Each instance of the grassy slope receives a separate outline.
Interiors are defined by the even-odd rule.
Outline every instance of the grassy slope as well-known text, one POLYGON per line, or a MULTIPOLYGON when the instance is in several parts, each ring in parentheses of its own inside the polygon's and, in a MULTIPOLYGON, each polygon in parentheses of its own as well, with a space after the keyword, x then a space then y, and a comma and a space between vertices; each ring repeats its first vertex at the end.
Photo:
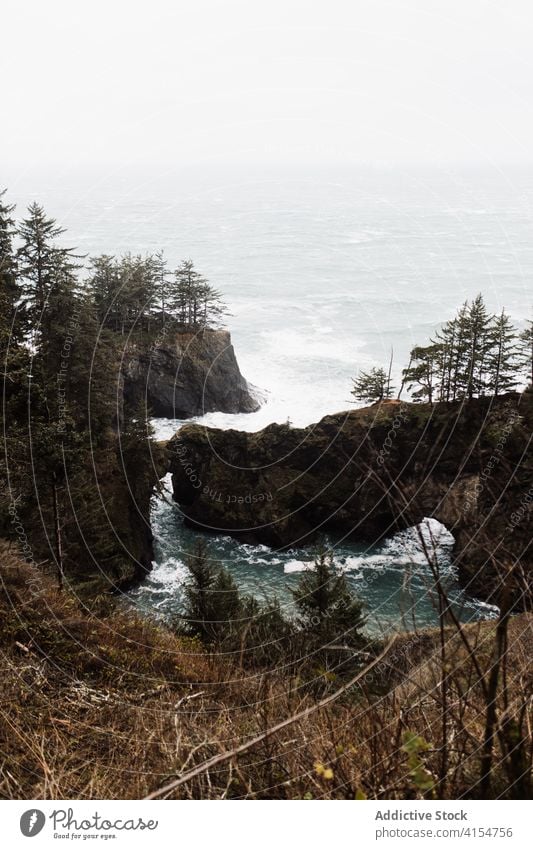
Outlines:
MULTIPOLYGON (((305 707, 312 707, 320 696, 340 683, 317 669, 315 681, 281 670, 242 670, 237 661, 207 653, 197 642, 180 637, 100 601, 85 609, 73 595, 58 594, 51 580, 19 561, 8 545, 0 542, 0 640, 2 686, 0 736, 0 797, 10 798, 140 798, 188 768, 232 748, 305 707)), ((433 782, 439 771, 441 730, 440 697, 441 669, 437 650, 438 634, 429 633, 403 636, 386 660, 356 688, 327 708, 313 713, 243 755, 202 775, 175 792, 175 796, 198 798, 354 798, 357 794, 385 798, 414 798, 435 793, 453 797, 475 795, 484 718, 484 706, 475 670, 456 634, 447 633, 449 673, 449 775, 443 790, 423 789, 425 769, 433 782), (424 738, 428 745, 418 744, 414 762, 405 748, 405 735, 409 730, 424 738)), ((533 640, 532 617, 524 614, 512 621, 507 718, 516 717, 528 693, 528 666, 533 640)), ((480 664, 487 669, 492 654, 494 623, 468 627, 480 664)), ((503 764, 495 767, 492 795, 507 794, 511 781, 503 764)), ((531 738, 519 750, 531 759, 531 738)))

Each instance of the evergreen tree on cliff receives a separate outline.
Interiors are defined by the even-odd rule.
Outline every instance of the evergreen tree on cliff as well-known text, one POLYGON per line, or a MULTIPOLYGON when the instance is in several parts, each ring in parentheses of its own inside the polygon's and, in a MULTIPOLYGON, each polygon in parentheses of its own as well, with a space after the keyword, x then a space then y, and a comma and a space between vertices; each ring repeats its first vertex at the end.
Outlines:
POLYGON ((525 328, 520 335, 520 343, 523 367, 530 387, 533 387, 533 321, 529 320, 527 323, 525 328))
MULTIPOLYGON (((455 401, 457 390, 457 381, 456 377, 458 364, 464 351, 463 337, 463 325, 459 315, 444 324, 441 329, 436 332, 435 338, 430 340, 431 344, 435 346, 438 353, 440 376, 439 374, 438 401, 455 401)), ((464 304, 461 311, 467 309, 464 304)))
POLYGON ((28 513, 25 521, 37 551, 55 564, 58 583, 61 587, 66 575, 91 558, 97 558, 98 567, 108 570, 116 564, 116 527, 110 527, 109 513, 116 521, 118 509, 107 496, 105 509, 102 504, 102 495, 117 477, 117 445, 113 430, 115 393, 110 371, 115 358, 100 327, 91 299, 79 292, 77 255, 56 243, 62 231, 40 206, 32 205, 29 218, 21 225, 22 246, 19 253, 23 275, 23 291, 32 325, 31 363, 31 380, 26 377, 25 396, 31 413, 15 426, 10 455, 11 468, 19 491, 28 503, 38 503, 40 509, 28 513), (105 467, 109 480, 95 477, 105 467), (99 390, 89 398, 90 388, 99 390))
POLYGON ((55 220, 46 216, 44 208, 36 203, 32 203, 28 209, 28 217, 19 224, 18 233, 22 243, 18 253, 19 269, 22 282, 22 293, 28 305, 33 324, 36 329, 44 314, 48 298, 54 286, 57 286, 58 276, 66 270, 72 274, 80 267, 75 261, 81 258, 70 249, 58 247, 56 243, 59 236, 65 232, 64 228, 58 226, 55 220))
POLYGON ((127 254, 121 259, 120 270, 122 285, 122 294, 125 306, 126 327, 135 329, 141 336, 144 330, 150 331, 151 315, 156 297, 156 287, 153 263, 153 257, 134 256, 127 254))
POLYGON ((152 256, 152 265, 154 278, 155 300, 157 307, 161 312, 161 327, 164 332, 168 319, 168 307, 170 286, 169 272, 163 249, 152 256))
POLYGON ((13 242, 15 231, 12 215, 14 206, 4 202, 5 190, 0 193, 0 357, 2 404, 2 416, 4 424, 3 441, 3 450, 0 456, 0 532, 5 535, 9 534, 11 524, 8 509, 10 505, 16 477, 10 457, 12 447, 20 442, 18 422, 27 415, 27 409, 25 392, 28 370, 28 351, 23 343, 25 326, 23 312, 19 309, 20 293, 17 277, 17 265, 13 242))
POLYGON ((120 323, 118 303, 120 287, 117 263, 113 256, 104 254, 99 256, 91 258, 89 262, 90 276, 87 282, 87 289, 92 299, 100 325, 116 330, 120 329, 120 323))
POLYGON ((228 312, 222 301, 221 294, 209 284, 207 280, 195 270, 193 262, 189 260, 181 263, 174 275, 174 281, 170 288, 169 299, 169 311, 178 322, 187 328, 205 328, 218 325, 222 316, 228 312))
POLYGON ((518 335, 507 314, 503 309, 500 315, 492 317, 488 331, 488 344, 486 389, 491 394, 497 395, 512 391, 517 387, 519 382, 517 376, 519 369, 519 352, 518 335))
POLYGON ((67 468, 70 463, 75 468, 80 463, 79 444, 75 421, 67 404, 66 382, 72 349, 76 342, 74 331, 78 309, 77 259, 72 250, 59 247, 54 242, 63 231, 52 218, 47 218, 42 207, 35 204, 29 209, 30 217, 22 223, 20 230, 23 243, 20 253, 24 278, 23 290, 29 304, 29 311, 32 321, 33 339, 32 378, 29 395, 31 414, 30 429, 28 436, 30 451, 28 459, 35 481, 36 493, 48 538, 53 541, 53 550, 59 586, 62 586, 65 572, 65 545, 64 532, 69 501, 66 486, 67 468))
POLYGON ((154 306, 157 302, 157 287, 156 268, 153 257, 136 256, 128 253, 118 260, 114 256, 104 255, 92 258, 90 262, 91 274, 88 285, 101 325, 121 333, 132 332, 142 337, 143 331, 150 331, 154 306))
POLYGON ((350 393, 358 400, 372 403, 391 398, 393 394, 394 388, 391 384, 390 379, 390 375, 382 368, 377 368, 373 367, 369 372, 361 371, 358 376, 353 382, 353 388, 350 393))
POLYGON ((432 405, 437 391, 441 393, 442 389, 438 382, 442 375, 441 357, 443 352, 441 347, 435 343, 427 347, 417 346, 411 350, 410 365, 403 372, 403 383, 412 394, 413 400, 427 401, 432 405))
POLYGON ((464 390, 466 397, 470 399, 476 395, 484 394, 487 387, 487 369, 488 365, 487 358, 491 345, 491 339, 489 331, 491 322, 491 318, 486 308, 482 295, 478 294, 468 309, 464 321, 467 343, 465 365, 465 370, 462 376, 464 381, 464 390))
POLYGON ((18 280, 18 272, 16 256, 13 245, 13 238, 16 231, 12 214, 15 209, 14 205, 6 204, 3 199, 6 189, 0 192, 0 356, 2 372, 8 378, 7 385, 3 388, 8 392, 12 389, 13 377, 9 375, 18 361, 18 348, 23 339, 24 327, 24 313, 20 306, 21 291, 18 280))
POLYGON ((15 225, 12 216, 15 206, 7 204, 3 200, 6 190, 0 191, 0 292, 2 316, 13 312, 17 301, 20 296, 20 291, 17 280, 17 266, 13 243, 13 238, 15 234, 15 225))
POLYGON ((500 315, 490 315, 485 306, 482 296, 478 295, 471 304, 465 301, 454 319, 445 323, 427 347, 417 346, 412 350, 409 366, 403 373, 404 380, 412 394, 413 400, 428 400, 431 404, 434 399, 447 402, 471 398, 489 393, 496 395, 511 391, 519 384, 517 378, 520 360, 520 347, 516 331, 504 309, 500 315))

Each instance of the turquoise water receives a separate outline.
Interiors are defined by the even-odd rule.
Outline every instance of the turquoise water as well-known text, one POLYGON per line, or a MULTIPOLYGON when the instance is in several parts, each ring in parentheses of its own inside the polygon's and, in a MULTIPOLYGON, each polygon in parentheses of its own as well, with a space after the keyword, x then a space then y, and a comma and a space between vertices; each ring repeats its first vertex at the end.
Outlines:
MULTIPOLYGON (((383 633, 398 627, 408 629, 434 624, 437 620, 433 577, 416 530, 410 529, 396 535, 378 546, 368 547, 344 543, 337 545, 330 539, 338 569, 344 572, 351 587, 366 604, 368 617, 368 630, 374 633, 383 633)), ((141 610, 162 619, 178 620, 182 611, 183 586, 188 574, 184 561, 188 552, 192 549, 198 534, 184 526, 179 507, 171 499, 170 476, 166 476, 166 492, 153 500, 152 525, 155 537, 155 562, 153 572, 128 596, 141 610)), ((275 596, 280 600, 285 616, 292 617, 294 613, 290 588, 295 586, 302 571, 312 566, 312 550, 277 551, 261 546, 243 544, 227 536, 208 536, 210 558, 229 570, 241 590, 263 601, 275 596)), ((457 615, 462 621, 495 617, 497 609, 464 594, 458 586, 450 555, 454 537, 434 519, 422 522, 421 530, 428 548, 436 556, 442 580, 457 615)))

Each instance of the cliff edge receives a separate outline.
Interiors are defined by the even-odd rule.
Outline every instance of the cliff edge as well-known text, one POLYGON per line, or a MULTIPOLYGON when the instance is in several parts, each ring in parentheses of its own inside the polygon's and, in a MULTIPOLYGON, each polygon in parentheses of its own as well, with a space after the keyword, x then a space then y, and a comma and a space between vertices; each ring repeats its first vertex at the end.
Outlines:
POLYGON ((146 401, 153 415, 157 417, 188 418, 209 412, 242 413, 255 412, 259 407, 240 371, 228 330, 205 330, 176 332, 162 341, 157 341, 145 346, 137 342, 128 348, 123 359, 122 368, 123 391, 125 401, 132 404, 146 401))
POLYGON ((513 394, 495 398, 485 397, 461 403, 431 405, 390 402, 325 417, 318 423, 303 429, 274 424, 257 433, 218 430, 186 424, 167 445, 174 495, 190 525, 207 531, 229 533, 247 541, 277 547, 299 546, 312 540, 320 532, 373 542, 431 516, 445 524, 456 538, 455 553, 461 581, 471 594, 493 600, 507 575, 512 575, 514 601, 518 602, 530 596, 532 579, 531 510, 533 490, 533 463, 529 449, 533 424, 533 393, 513 394))

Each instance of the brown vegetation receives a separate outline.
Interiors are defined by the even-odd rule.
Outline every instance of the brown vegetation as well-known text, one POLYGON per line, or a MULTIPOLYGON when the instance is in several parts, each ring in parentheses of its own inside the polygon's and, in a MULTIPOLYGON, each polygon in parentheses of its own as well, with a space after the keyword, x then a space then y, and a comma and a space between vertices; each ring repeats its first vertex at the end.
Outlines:
POLYGON ((529 794, 532 757, 531 701, 532 685, 529 660, 533 641, 533 616, 524 613, 507 621, 496 689, 489 692, 502 635, 502 621, 414 634, 401 635, 369 672, 360 667, 358 683, 351 687, 334 669, 302 668, 295 671, 241 668, 238 657, 209 653, 196 640, 180 637, 138 618, 108 598, 86 605, 67 590, 59 593, 53 581, 19 560, 8 544, 1 544, 0 643, 2 662, 0 797, 6 798, 143 798, 181 777, 188 779, 163 795, 178 798, 400 798, 523 797, 529 794), (483 765, 490 702, 495 693, 488 774, 483 765), (259 737, 247 750, 243 745, 259 737))

